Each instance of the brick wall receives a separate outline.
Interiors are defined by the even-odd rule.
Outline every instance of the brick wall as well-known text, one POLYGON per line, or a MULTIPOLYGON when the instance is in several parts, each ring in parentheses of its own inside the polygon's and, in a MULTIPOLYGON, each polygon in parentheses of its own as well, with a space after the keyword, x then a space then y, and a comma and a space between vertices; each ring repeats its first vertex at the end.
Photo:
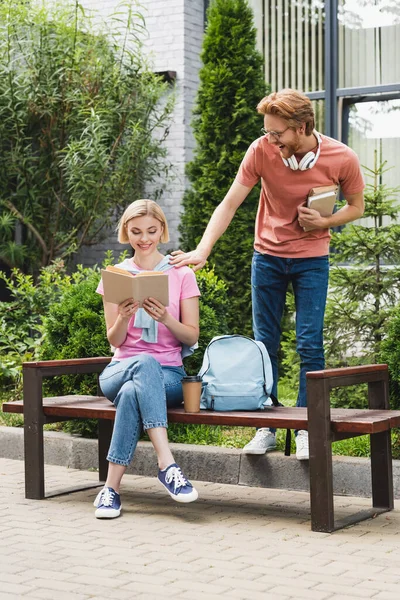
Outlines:
MULTIPOLYGON (((201 48, 204 26, 204 0, 141 0, 141 11, 145 18, 148 35, 144 38, 144 48, 152 63, 154 71, 177 71, 176 103, 170 133, 167 139, 168 157, 174 166, 174 177, 168 184, 163 196, 159 201, 165 212, 169 224, 171 240, 164 249, 177 248, 179 236, 178 229, 183 194, 187 183, 185 176, 185 165, 192 157, 194 142, 190 124, 193 105, 198 86, 198 72, 201 64, 199 56, 201 48)), ((115 233, 111 231, 104 243, 84 248, 77 257, 77 261, 89 266, 101 262, 105 250, 110 248, 118 251, 123 248, 116 241, 115 233)), ((84 8, 95 8, 105 16, 113 12, 120 0, 82 0, 84 8)), ((146 196, 151 198, 151 187, 146 192, 146 196)))

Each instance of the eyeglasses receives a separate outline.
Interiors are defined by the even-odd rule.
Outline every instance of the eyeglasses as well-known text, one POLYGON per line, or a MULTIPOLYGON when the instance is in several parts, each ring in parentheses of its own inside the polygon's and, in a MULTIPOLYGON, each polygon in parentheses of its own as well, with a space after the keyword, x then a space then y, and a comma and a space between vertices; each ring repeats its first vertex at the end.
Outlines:
POLYGON ((272 131, 268 131, 264 128, 261 128, 261 131, 263 135, 270 135, 274 137, 275 139, 279 140, 282 135, 290 128, 288 126, 284 131, 278 132, 272 131))

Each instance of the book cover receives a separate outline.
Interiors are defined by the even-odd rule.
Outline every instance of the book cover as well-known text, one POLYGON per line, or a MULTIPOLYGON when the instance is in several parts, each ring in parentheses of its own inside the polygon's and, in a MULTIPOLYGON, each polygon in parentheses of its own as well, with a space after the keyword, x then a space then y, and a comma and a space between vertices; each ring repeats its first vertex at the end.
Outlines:
MULTIPOLYGON (((318 211, 322 217, 330 216, 333 212, 334 207, 337 199, 337 186, 327 186, 319 188, 313 188, 310 192, 307 199, 307 207, 318 211)), ((303 231, 309 231, 312 229, 306 227, 303 231)))
POLYGON ((104 291, 104 297, 105 301, 118 304, 129 298, 133 298, 142 307, 143 302, 146 298, 151 297, 161 302, 164 306, 168 306, 169 302, 168 275, 162 272, 146 271, 137 274, 133 274, 117 267, 110 266, 102 270, 101 273, 104 291))

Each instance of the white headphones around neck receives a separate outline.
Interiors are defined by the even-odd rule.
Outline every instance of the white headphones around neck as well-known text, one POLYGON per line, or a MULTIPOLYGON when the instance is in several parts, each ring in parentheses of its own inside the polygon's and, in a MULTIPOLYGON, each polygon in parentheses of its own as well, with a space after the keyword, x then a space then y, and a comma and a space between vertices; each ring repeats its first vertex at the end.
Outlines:
POLYGON ((291 169, 296 171, 297 170, 304 171, 312 168, 316 163, 320 155, 321 145, 322 141, 321 136, 316 130, 313 130, 313 133, 317 139, 318 145, 317 151, 315 153, 311 151, 309 152, 298 162, 294 154, 287 159, 282 157, 284 164, 291 169))

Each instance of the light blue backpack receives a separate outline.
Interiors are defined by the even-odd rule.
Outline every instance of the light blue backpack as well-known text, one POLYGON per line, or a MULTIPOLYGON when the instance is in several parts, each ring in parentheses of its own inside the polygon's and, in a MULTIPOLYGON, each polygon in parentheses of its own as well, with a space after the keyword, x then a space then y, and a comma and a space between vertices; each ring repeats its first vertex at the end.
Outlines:
POLYGON ((213 338, 208 345, 205 352, 201 369, 199 373, 203 381, 203 386, 201 400, 201 408, 218 411, 251 410, 263 409, 273 405, 279 406, 278 401, 271 394, 273 379, 271 363, 268 353, 263 343, 241 335, 225 335, 213 338))

